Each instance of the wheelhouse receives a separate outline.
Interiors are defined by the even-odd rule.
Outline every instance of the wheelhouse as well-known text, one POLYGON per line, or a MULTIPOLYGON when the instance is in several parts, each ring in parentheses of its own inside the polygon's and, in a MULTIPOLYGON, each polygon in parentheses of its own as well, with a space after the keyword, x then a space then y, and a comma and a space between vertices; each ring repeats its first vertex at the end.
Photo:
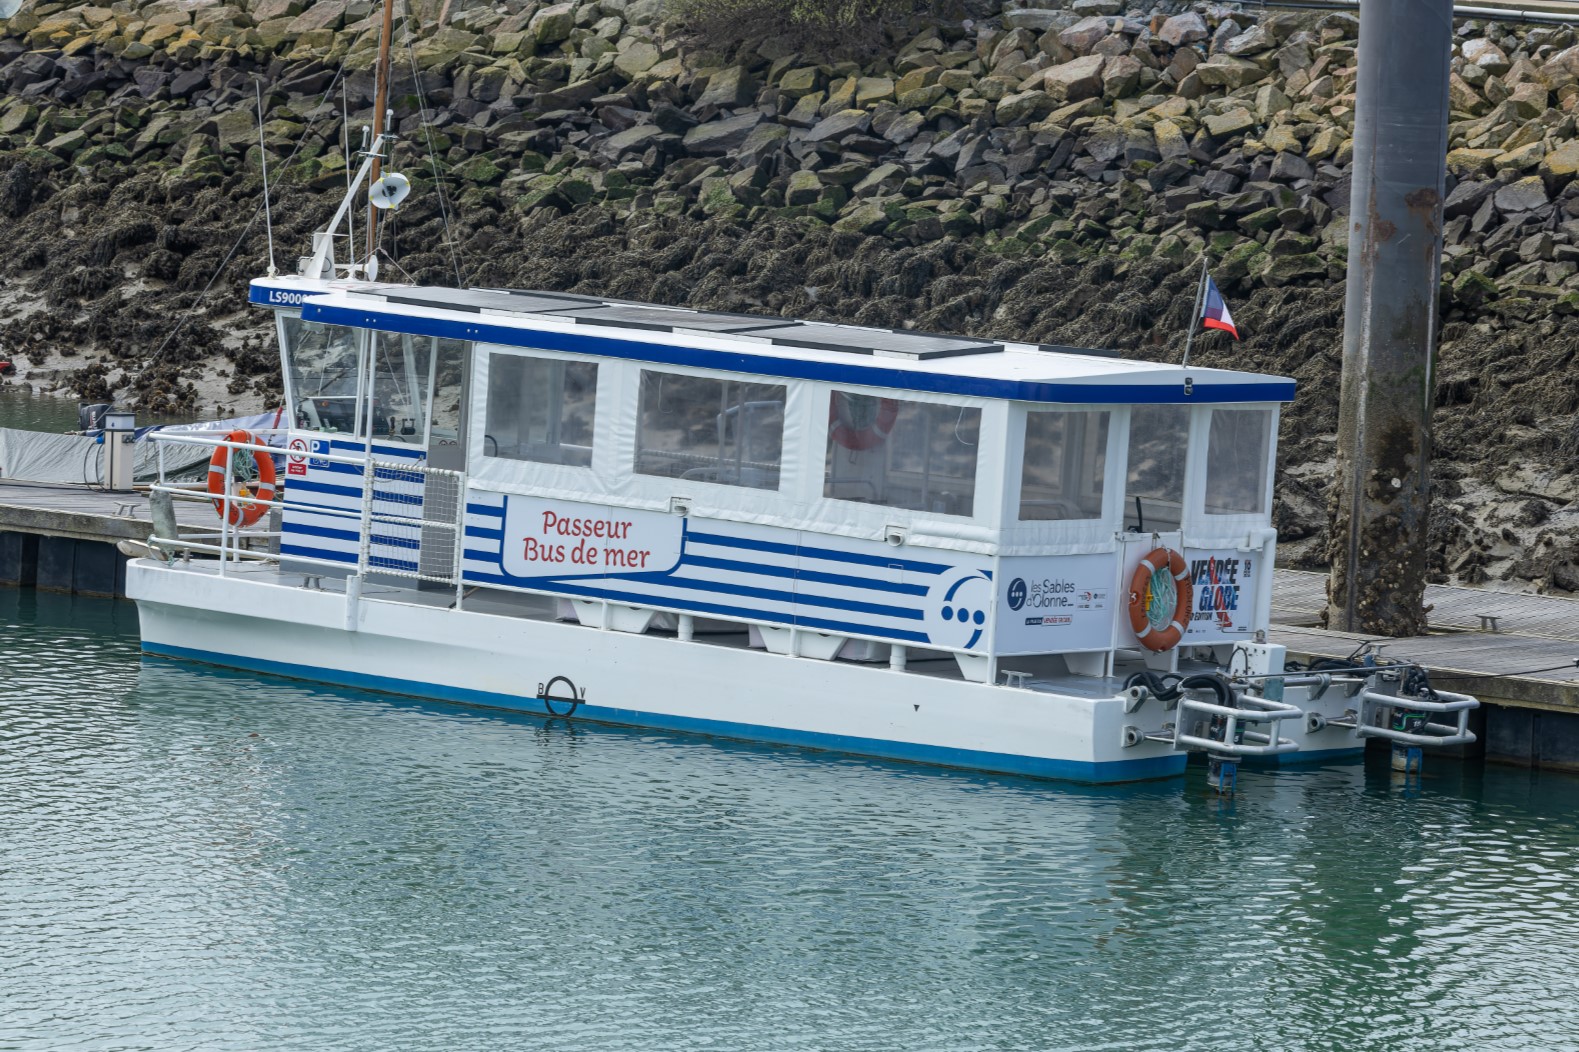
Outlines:
POLYGON ((705 631, 708 624, 748 625, 753 641, 778 652, 825 659, 906 661, 951 656, 967 680, 1054 667, 1074 676, 1104 676, 1125 660, 1174 668, 1179 650, 1157 655, 1140 646, 1127 617, 1130 572, 1150 549, 1164 545, 1185 553, 1191 609, 1183 644, 1226 649, 1267 627, 1275 541, 1269 518, 1278 414, 1294 383, 1279 377, 1124 360, 1106 352, 666 308, 539 292, 434 289, 278 279, 254 282, 253 301, 276 309, 292 423, 281 555, 353 563, 364 544, 420 577, 442 561, 459 586, 554 597, 565 617, 621 631, 705 631), (456 537, 380 537, 375 525, 328 521, 356 495, 357 469, 323 456, 358 452, 375 460, 377 499, 417 506, 434 502, 436 481, 417 467, 455 471, 456 537))

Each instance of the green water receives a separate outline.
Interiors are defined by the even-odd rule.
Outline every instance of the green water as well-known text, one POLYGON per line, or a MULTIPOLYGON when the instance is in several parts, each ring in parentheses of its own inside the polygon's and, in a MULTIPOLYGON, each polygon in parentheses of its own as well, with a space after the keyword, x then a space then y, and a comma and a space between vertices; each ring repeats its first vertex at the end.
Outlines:
MULTIPOLYGON (((57 433, 78 429, 78 402, 74 399, 33 393, 30 389, 18 386, 0 386, 0 427, 57 433)), ((137 425, 180 423, 189 422, 199 418, 190 416, 175 416, 138 413, 137 425)))
POLYGON ((1090 1050, 1567 1049, 1579 1047, 1579 1006, 1572 962, 1579 942, 1579 781, 1565 776, 1435 764, 1417 791, 1363 765, 1242 774, 1235 802, 1208 796, 1199 771, 1171 782, 1095 790, 507 716, 139 658, 132 605, 0 590, 0 1049, 1090 1050))

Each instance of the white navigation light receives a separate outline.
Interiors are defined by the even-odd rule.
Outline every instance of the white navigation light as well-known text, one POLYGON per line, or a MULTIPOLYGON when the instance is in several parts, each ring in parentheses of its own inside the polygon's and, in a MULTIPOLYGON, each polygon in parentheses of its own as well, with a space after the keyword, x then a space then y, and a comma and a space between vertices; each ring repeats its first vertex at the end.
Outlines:
MULTIPOLYGON (((381 209, 389 209, 397 207, 410 192, 410 183, 406 177, 398 173, 386 173, 373 183, 369 191, 370 203, 375 207, 381 209)), ((1 5, 11 0, 0 0, 1 5)))

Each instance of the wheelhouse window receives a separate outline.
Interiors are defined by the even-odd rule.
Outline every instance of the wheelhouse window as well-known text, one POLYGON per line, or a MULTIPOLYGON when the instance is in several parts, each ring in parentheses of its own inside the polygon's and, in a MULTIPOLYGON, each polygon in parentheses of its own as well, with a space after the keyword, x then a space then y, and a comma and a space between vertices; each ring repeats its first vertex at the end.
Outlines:
POLYGON ((1235 409, 1213 408, 1211 415, 1207 457, 1205 509, 1208 514, 1263 514, 1267 511, 1266 500, 1273 413, 1267 409, 1235 409))
POLYGON ((494 353, 490 356, 484 454, 518 460, 583 467, 591 466, 595 428, 598 367, 596 363, 494 353))
POLYGON ((1110 413, 1105 411, 1030 411, 1026 416, 1019 513, 1020 521, 1090 520, 1101 519, 1110 413))
POLYGON ((299 428, 328 432, 354 433, 356 425, 356 400, 358 384, 358 331, 348 327, 301 321, 299 317, 287 316, 282 319, 282 331, 294 423, 299 428))
POLYGON ((896 399, 836 390, 830 396, 824 497, 941 514, 968 516, 973 515, 981 412, 979 408, 896 399))
POLYGON ((436 415, 448 438, 455 438, 465 342, 390 332, 373 333, 372 381, 368 414, 371 435, 374 439, 425 445, 429 437, 430 415, 436 415))
POLYGON ((767 490, 778 490, 781 469, 786 390, 783 385, 743 382, 644 369, 641 374, 634 471, 639 474, 767 490))
POLYGON ((1184 481, 1189 424, 1189 408, 1183 405, 1134 405, 1131 410, 1124 521, 1144 533, 1178 530, 1182 517, 1184 481))

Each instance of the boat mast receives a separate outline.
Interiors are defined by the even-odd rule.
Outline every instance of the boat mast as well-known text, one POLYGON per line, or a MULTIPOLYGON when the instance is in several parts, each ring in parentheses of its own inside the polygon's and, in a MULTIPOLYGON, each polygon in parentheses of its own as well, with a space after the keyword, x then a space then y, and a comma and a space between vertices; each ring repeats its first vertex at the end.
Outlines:
MULTIPOLYGON (((393 21, 393 0, 384 0, 383 6, 379 56, 375 68, 375 109, 372 128, 372 148, 375 152, 370 173, 369 190, 381 175, 381 143, 388 105, 390 70, 390 56, 393 21)), ((368 263, 372 262, 377 241, 378 211, 370 202, 366 242, 368 263)))

